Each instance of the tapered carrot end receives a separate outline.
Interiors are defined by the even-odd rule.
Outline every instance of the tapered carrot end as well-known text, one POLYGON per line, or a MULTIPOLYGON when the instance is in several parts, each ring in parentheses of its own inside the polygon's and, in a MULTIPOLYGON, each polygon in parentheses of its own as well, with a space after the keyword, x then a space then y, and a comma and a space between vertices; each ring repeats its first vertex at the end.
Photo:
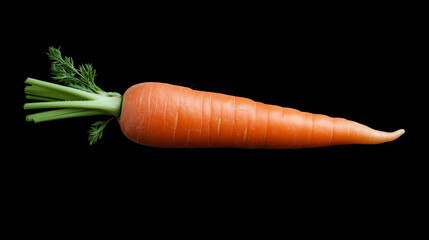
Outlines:
POLYGON ((395 140, 405 133, 405 129, 401 129, 394 132, 389 132, 377 131, 376 129, 372 136, 371 141, 372 144, 377 144, 386 142, 390 142, 395 140))
POLYGON ((404 129, 400 129, 396 131, 388 134, 390 134, 390 135, 388 139, 388 141, 392 141, 395 140, 405 133, 405 130, 404 129))

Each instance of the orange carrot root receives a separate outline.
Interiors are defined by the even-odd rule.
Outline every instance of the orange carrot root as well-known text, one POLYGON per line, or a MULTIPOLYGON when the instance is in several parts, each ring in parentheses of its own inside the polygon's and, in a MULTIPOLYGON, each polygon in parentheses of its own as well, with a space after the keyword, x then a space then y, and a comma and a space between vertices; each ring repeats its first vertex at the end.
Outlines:
POLYGON ((405 131, 401 129, 391 133, 375 130, 361 124, 341 118, 332 118, 324 115, 302 112, 294 109, 259 103, 246 98, 238 97, 215 93, 193 90, 189 88, 161 83, 148 82, 135 85, 128 89, 123 97, 122 110, 120 118, 121 129, 128 138, 137 143, 150 146, 161 147, 227 147, 250 148, 302 148, 349 144, 377 144, 392 141, 401 136, 405 131))

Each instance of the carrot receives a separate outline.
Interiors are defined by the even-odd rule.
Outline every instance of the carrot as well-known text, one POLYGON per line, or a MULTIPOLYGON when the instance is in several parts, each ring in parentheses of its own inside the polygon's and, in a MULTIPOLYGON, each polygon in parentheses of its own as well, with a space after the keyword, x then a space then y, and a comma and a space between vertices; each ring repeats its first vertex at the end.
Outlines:
POLYGON ((404 133, 404 129, 391 133, 374 130, 361 124, 341 118, 332 118, 324 115, 307 113, 293 109, 259 103, 246 98, 193 90, 189 88, 162 83, 147 82, 135 85, 128 89, 123 96, 122 112, 120 118, 120 125, 123 133, 134 142, 145 145, 157 147, 226 147, 249 148, 301 148, 348 144, 376 144, 394 140, 404 133))
POLYGON ((137 84, 129 88, 122 97, 117 93, 105 92, 94 84, 95 71, 90 64, 83 65, 78 69, 74 68, 72 59, 68 57, 62 58, 59 50, 51 47, 48 52, 49 58, 53 61, 52 66, 53 79, 62 82, 68 86, 28 78, 25 82, 29 85, 25 88, 28 99, 40 101, 23 105, 25 109, 56 108, 49 111, 27 115, 27 121, 41 122, 67 118, 98 115, 110 115, 109 120, 94 122, 89 133, 89 141, 91 145, 102 137, 103 130, 112 119, 118 119, 123 133, 131 140, 139 144, 156 147, 175 148, 220 147, 285 149, 290 148, 305 148, 349 144, 377 144, 395 140, 406 131, 401 129, 391 133, 375 130, 361 124, 341 118, 332 118, 324 115, 308 113, 289 108, 265 104, 245 98, 216 93, 193 90, 189 88, 163 83, 149 82, 137 84))

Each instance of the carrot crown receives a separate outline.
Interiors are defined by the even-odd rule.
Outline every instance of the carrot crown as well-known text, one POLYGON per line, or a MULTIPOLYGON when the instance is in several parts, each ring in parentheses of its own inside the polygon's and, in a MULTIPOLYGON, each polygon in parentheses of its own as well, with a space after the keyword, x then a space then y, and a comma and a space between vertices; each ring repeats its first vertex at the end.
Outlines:
POLYGON ((81 65, 77 70, 74 66, 74 63, 71 57, 62 57, 59 49, 50 47, 47 53, 49 58, 52 62, 51 67, 52 79, 64 84, 65 85, 56 84, 31 78, 27 78, 25 82, 28 85, 25 89, 27 99, 37 101, 30 103, 26 103, 23 109, 55 109, 30 114, 26 116, 26 121, 32 121, 36 123, 55 120, 86 116, 103 115, 107 115, 112 116, 106 120, 94 122, 91 127, 88 133, 89 145, 93 144, 102 138, 104 129, 111 119, 119 118, 122 99, 120 94, 115 92, 106 92, 95 85, 94 80, 96 73, 91 64, 81 65))

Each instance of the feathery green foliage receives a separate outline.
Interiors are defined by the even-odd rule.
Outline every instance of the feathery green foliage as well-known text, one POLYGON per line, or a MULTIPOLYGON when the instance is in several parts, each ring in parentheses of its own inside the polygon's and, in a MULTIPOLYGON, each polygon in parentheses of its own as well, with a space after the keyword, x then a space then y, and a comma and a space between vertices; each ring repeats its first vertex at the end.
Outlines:
POLYGON ((103 121, 98 121, 92 124, 90 129, 88 132, 88 140, 90 145, 92 145, 103 137, 103 131, 106 126, 114 117, 113 117, 103 121))
POLYGON ((26 120, 35 122, 35 123, 62 119, 78 117, 101 115, 109 115, 113 117, 103 121, 98 121, 93 124, 88 133, 89 144, 92 145, 102 138, 105 127, 112 119, 119 117, 122 98, 120 94, 112 92, 106 92, 95 85, 94 81, 96 73, 91 64, 84 64, 75 69, 73 58, 65 56, 63 58, 59 48, 49 47, 47 54, 52 63, 51 66, 52 79, 64 84, 65 86, 44 81, 29 78, 24 82, 29 85, 25 89, 27 99, 39 102, 26 103, 23 109, 32 109, 55 108, 55 110, 51 110, 30 114, 26 116, 26 120))
POLYGON ((63 83, 68 86, 85 91, 89 92, 98 93, 106 93, 94 84, 94 79, 96 75, 96 71, 91 64, 87 64, 81 65, 78 70, 74 66, 74 62, 72 58, 67 56, 62 57, 61 52, 59 48, 50 47, 47 53, 50 60, 52 61, 51 66, 52 79, 56 80, 63 83))

